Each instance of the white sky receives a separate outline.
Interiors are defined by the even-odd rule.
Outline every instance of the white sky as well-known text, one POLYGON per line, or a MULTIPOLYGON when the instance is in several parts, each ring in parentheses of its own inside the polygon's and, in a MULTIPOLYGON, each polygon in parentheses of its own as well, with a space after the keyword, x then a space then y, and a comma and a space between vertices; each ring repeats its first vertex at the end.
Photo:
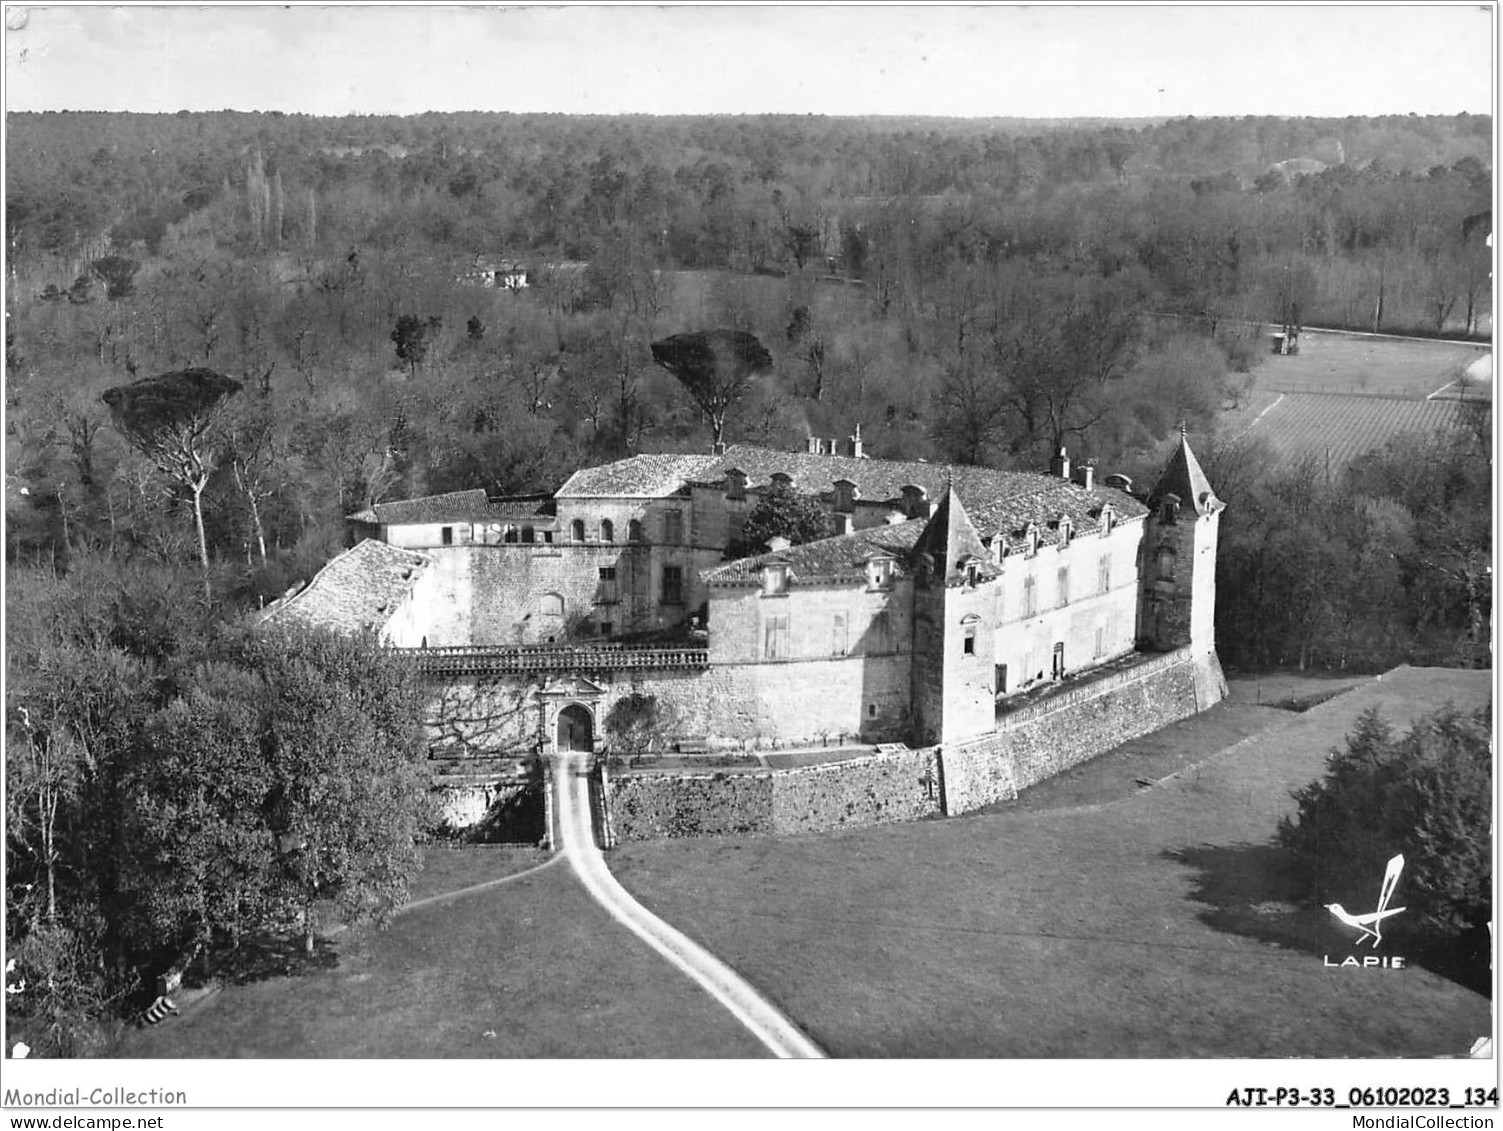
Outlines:
POLYGON ((7 6, 6 108, 162 111, 232 109, 336 114, 476 110, 584 112, 900 114, 1043 117, 1110 117, 1493 112, 1494 5, 1425 5, 865 6, 787 4, 754 6, 397 7, 376 5, 7 6))

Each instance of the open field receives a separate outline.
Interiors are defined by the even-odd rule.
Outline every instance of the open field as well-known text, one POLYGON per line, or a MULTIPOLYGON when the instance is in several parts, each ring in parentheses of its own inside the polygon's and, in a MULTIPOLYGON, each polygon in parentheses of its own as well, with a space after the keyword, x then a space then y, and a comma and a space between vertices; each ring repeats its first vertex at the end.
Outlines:
POLYGON ((1491 380, 1478 380, 1474 375, 1490 368, 1487 346, 1372 337, 1305 330, 1301 354, 1294 356, 1266 356, 1257 368, 1252 393, 1238 409, 1222 413, 1219 424, 1225 437, 1266 437, 1285 465, 1310 457, 1323 469, 1329 460, 1332 476, 1339 474, 1353 457, 1379 447, 1391 437, 1406 431, 1424 432, 1457 425, 1478 401, 1491 404, 1491 380), (1463 380, 1469 367, 1474 376, 1463 380))
MULTIPOLYGON (((760 1057, 766 1050, 715 1001, 616 923, 587 896, 564 862, 514 881, 415 909, 398 917, 387 930, 341 934, 307 963, 293 952, 259 980, 231 985, 184 1008, 182 1016, 154 1029, 130 1032, 116 1055, 147 1058, 273 1058, 760 1057)), ((456 848, 429 851, 451 890, 490 880, 507 867, 530 868, 540 859, 532 849, 456 848)), ((434 882, 419 888, 431 897, 446 884, 434 882)))
MULTIPOLYGON (((1257 370, 1258 387, 1270 392, 1343 393, 1424 398, 1456 379, 1469 364, 1489 352, 1490 346, 1349 335, 1306 330, 1300 336, 1301 353, 1291 356, 1267 356, 1257 370)), ((1487 397, 1491 391, 1484 385, 1478 392, 1487 397)))
MULTIPOLYGON (((771 996, 835 1056, 1180 1057, 1223 1056, 1431 1056, 1462 1053, 1492 1025, 1488 1000, 1421 968, 1362 975, 1323 967, 1322 953, 1347 954, 1350 942, 1323 911, 1296 910, 1271 837, 1292 789, 1320 775, 1327 750, 1340 742, 1364 707, 1376 704, 1400 724, 1450 698, 1465 706, 1488 698, 1491 673, 1402 668, 1301 714, 1286 713, 1221 753, 1186 725, 1179 740, 1201 763, 1156 786, 1109 801, 1031 812, 1027 809, 806 837, 633 844, 611 853, 611 865, 637 898, 724 958, 771 996)), ((1227 712, 1206 721, 1225 737, 1227 712)))
POLYGON ((1473 406, 1449 399, 1401 399, 1389 397, 1289 393, 1281 395, 1245 433, 1250 437, 1266 437, 1277 453, 1282 467, 1312 459, 1317 469, 1338 476, 1352 459, 1383 446, 1391 437, 1410 432, 1426 433, 1461 426, 1473 406))

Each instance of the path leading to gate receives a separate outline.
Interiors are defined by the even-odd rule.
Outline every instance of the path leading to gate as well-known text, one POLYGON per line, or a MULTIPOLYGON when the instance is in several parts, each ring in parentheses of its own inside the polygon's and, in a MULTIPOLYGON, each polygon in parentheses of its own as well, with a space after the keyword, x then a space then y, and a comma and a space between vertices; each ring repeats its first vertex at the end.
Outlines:
POLYGON ((555 811, 563 854, 588 892, 610 915, 712 995, 779 1058, 822 1058, 824 1053, 758 991, 717 958, 647 910, 627 893, 610 873, 593 838, 586 754, 561 752, 554 765, 555 811))

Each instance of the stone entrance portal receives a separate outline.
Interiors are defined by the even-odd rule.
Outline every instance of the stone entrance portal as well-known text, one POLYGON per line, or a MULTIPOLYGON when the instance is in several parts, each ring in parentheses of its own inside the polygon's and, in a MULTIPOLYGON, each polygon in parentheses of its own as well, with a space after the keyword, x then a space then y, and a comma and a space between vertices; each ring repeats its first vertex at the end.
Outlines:
POLYGON ((582 705, 575 703, 567 706, 560 710, 557 717, 556 750, 562 753, 572 751, 593 752, 593 721, 590 711, 582 705))

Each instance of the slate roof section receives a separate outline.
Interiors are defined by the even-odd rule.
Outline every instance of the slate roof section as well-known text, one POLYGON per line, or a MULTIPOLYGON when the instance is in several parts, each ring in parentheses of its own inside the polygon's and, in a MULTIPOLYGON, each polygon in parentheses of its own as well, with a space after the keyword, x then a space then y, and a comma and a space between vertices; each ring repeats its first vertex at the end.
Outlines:
POLYGON ((678 493, 692 480, 699 480, 724 457, 699 454, 641 454, 608 464, 576 471, 556 493, 556 498, 660 498, 678 493))
POLYGON ((1180 440, 1148 498, 1148 507, 1155 509, 1168 493, 1176 494, 1181 499, 1181 506, 1197 516, 1215 513, 1223 509, 1225 505, 1216 495, 1188 443, 1188 439, 1182 430, 1180 440))
POLYGON ((702 571, 701 578, 711 586, 731 586, 757 583, 763 566, 773 563, 788 565, 795 580, 802 582, 865 580, 865 564, 871 557, 895 557, 894 576, 903 576, 908 555, 920 537, 928 520, 914 519, 903 523, 870 528, 790 547, 783 550, 741 559, 702 571))
POLYGON ((858 500, 869 503, 901 501, 904 486, 921 486, 930 500, 937 500, 951 484, 967 499, 1002 497, 1036 489, 1041 476, 1037 473, 1004 471, 982 467, 790 452, 744 445, 732 445, 697 477, 696 482, 715 484, 723 482, 727 471, 738 469, 746 474, 749 490, 768 485, 774 472, 789 475, 800 493, 831 494, 836 480, 847 480, 856 486, 858 500))
POLYGON ((1122 491, 1097 485, 1090 491, 1076 483, 1045 476, 1037 476, 1032 493, 992 500, 973 500, 969 512, 972 523, 983 540, 989 543, 1000 536, 1007 552, 1014 552, 1026 546, 1028 525, 1037 525, 1040 546, 1058 544, 1061 517, 1070 519, 1074 537, 1099 530, 1104 506, 1111 506, 1117 522, 1140 519, 1149 512, 1143 503, 1122 491))
POLYGON ((431 561, 426 555, 368 538, 328 562, 302 590, 271 605, 262 616, 261 623, 289 624, 350 633, 380 630, 390 620, 431 561))
POLYGON ((944 585, 958 584, 968 579, 959 564, 968 559, 977 562, 983 577, 996 577, 1001 573, 994 565, 959 497, 953 490, 948 490, 941 500, 914 547, 914 554, 928 554, 934 567, 942 574, 944 585))
POLYGON ((374 525, 424 525, 458 522, 496 521, 551 515, 553 510, 551 495, 520 496, 489 499, 483 487, 411 499, 380 503, 350 516, 353 521, 374 525))

